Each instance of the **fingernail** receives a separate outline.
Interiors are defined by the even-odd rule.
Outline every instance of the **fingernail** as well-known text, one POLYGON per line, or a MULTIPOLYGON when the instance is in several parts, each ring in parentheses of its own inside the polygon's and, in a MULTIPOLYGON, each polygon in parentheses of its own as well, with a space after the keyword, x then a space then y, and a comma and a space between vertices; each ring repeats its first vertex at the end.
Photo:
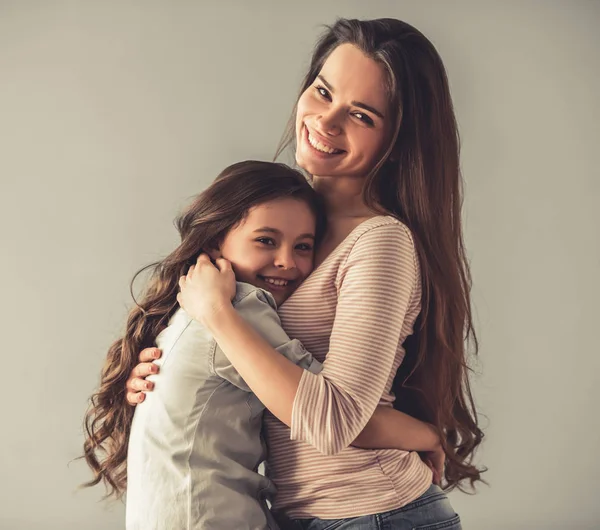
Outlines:
POLYGON ((151 382, 150 382, 146 382, 145 385, 145 389, 149 390, 150 388, 151 390, 152 384, 151 382))

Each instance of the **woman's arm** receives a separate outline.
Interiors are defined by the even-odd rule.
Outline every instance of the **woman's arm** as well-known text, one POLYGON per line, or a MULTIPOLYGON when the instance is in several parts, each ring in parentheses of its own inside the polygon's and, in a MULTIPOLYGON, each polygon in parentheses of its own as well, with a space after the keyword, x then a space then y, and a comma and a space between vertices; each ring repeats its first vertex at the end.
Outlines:
MULTIPOLYGON (((365 449, 396 449, 421 451, 423 459, 433 472, 433 482, 439 484, 444 472, 445 456, 438 438, 428 424, 419 421, 403 413, 385 406, 378 406, 373 415, 363 430, 351 445, 365 449)), ((161 356, 161 351, 156 348, 147 348, 140 352, 139 363, 132 371, 126 383, 126 400, 132 407, 145 400, 145 393, 153 390, 153 383, 145 380, 146 375, 158 373, 160 367, 152 362, 161 356)))
MULTIPOLYGON (((345 264, 339 288, 339 298, 329 351, 321 374, 316 375, 303 370, 279 355, 237 314, 229 302, 229 293, 234 274, 225 259, 218 262, 218 270, 206 259, 201 259, 180 282, 181 290, 179 300, 189 313, 210 329, 222 349, 256 395, 275 416, 292 428, 292 437, 306 441, 325 454, 338 453, 357 439, 373 414, 391 371, 409 302, 417 281, 416 261, 412 239, 406 228, 393 224, 373 229, 359 239, 345 264)), ((431 431, 418 420, 402 415, 410 434, 402 448, 417 450, 430 447, 431 431), (418 425, 417 432, 409 430, 418 425)), ((371 434, 367 431, 361 439, 374 443, 382 427, 376 423, 371 434)))
MULTIPOLYGON (((365 427, 351 445, 366 449, 396 449, 431 452, 440 449, 440 440, 433 427, 428 424, 387 406, 378 406, 365 427)), ((126 397, 129 404, 134 405, 142 402, 145 398, 145 392, 151 392, 154 386, 152 382, 144 380, 148 375, 158 373, 159 367, 151 361, 161 357, 161 351, 157 348, 146 348, 140 352, 139 363, 132 371, 126 383, 127 392, 126 397)))
MULTIPOLYGON (((291 427, 293 404, 304 369, 291 362, 276 350, 255 331, 254 327, 232 307, 219 312, 211 322, 210 329, 219 345, 230 361, 259 399, 281 421, 291 427)), ((439 437, 432 426, 390 407, 378 407, 365 427, 353 441, 352 445, 368 449, 391 448, 419 451, 435 451, 439 446, 439 437)))
MULTIPOLYGON (((440 440, 433 427, 427 423, 420 421, 405 413, 383 405, 376 408, 366 426, 352 443, 353 446, 365 449, 401 449, 407 451, 436 451, 440 446, 440 440)), ((151 381, 144 380, 148 375, 158 373, 159 367, 151 361, 160 358, 162 352, 157 348, 145 348, 139 355, 139 363, 131 372, 126 384, 127 390, 127 401, 131 406, 143 402, 147 392, 152 392, 154 385, 151 381)))

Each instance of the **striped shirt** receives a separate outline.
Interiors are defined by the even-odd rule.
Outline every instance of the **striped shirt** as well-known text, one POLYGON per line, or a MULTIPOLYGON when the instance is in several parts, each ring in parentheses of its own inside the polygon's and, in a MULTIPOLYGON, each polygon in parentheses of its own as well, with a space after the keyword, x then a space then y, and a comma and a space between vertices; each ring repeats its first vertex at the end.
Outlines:
POLYGON ((369 420, 378 404, 392 406, 391 384, 404 355, 403 342, 412 332, 415 321, 420 311, 421 289, 419 266, 413 239, 407 227, 392 217, 378 216, 359 224, 279 309, 282 325, 290 336, 298 340, 324 365, 320 375, 304 371, 295 398, 290 429, 269 413, 265 415, 265 433, 269 448, 267 472, 276 485, 277 493, 273 509, 293 518, 315 517, 333 519, 380 513, 401 507, 423 494, 431 485, 432 475, 417 453, 398 450, 365 450, 349 446, 369 420))

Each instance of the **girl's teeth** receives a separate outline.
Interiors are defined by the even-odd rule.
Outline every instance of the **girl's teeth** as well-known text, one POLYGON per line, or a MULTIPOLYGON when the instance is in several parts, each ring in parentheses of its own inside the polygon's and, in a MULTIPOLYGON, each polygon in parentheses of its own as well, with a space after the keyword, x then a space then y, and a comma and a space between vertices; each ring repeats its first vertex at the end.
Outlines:
POLYGON ((288 283, 288 281, 282 280, 278 280, 267 278, 265 278, 265 282, 278 286, 286 286, 288 283))
POLYGON ((309 143, 316 149, 322 152, 329 154, 333 154, 339 152, 339 150, 329 148, 312 137, 309 132, 308 137, 309 143))

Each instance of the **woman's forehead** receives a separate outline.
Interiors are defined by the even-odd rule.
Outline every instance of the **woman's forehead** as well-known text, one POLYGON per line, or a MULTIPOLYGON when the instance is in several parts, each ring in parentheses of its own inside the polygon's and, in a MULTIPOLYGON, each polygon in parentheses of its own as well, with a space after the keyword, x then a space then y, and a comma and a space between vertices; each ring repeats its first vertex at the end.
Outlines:
POLYGON ((386 72, 381 64, 368 57, 358 48, 351 44, 345 43, 334 49, 325 62, 318 76, 329 84, 333 93, 343 99, 357 100, 382 109, 387 105, 386 80, 386 72))

